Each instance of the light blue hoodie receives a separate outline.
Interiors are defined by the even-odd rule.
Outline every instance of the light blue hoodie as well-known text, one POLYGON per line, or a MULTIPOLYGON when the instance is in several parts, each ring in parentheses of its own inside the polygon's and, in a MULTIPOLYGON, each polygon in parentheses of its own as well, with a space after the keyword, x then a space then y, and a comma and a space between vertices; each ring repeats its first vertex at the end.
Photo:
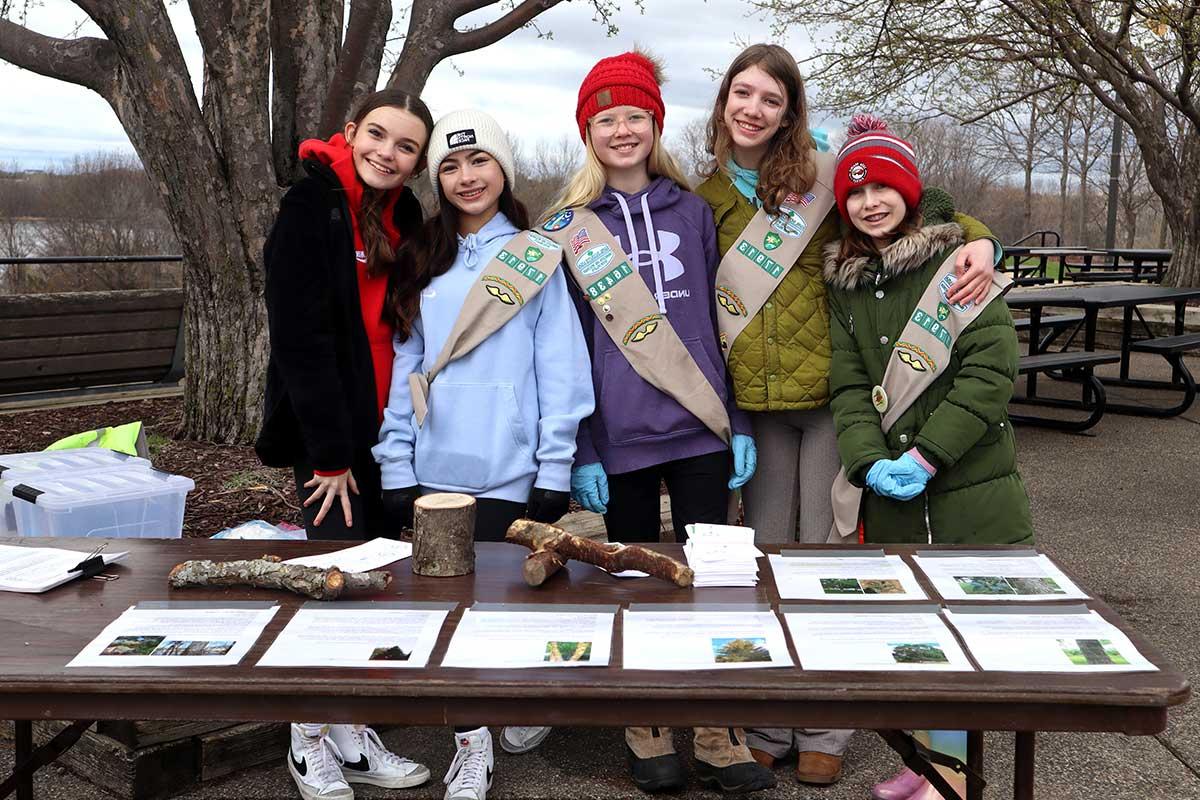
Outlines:
POLYGON ((587 348, 577 314, 569 298, 562 267, 511 320, 465 356, 448 364, 431 384, 429 412, 422 427, 416 426, 408 380, 409 373, 429 371, 442 349, 471 286, 479 279, 480 271, 518 230, 499 212, 478 233, 459 238, 459 252, 451 268, 422 291, 419 316, 407 341, 395 340, 392 383, 378 445, 371 451, 380 464, 384 490, 414 486, 525 503, 533 487, 568 492, 578 424, 593 412, 594 403, 587 348))

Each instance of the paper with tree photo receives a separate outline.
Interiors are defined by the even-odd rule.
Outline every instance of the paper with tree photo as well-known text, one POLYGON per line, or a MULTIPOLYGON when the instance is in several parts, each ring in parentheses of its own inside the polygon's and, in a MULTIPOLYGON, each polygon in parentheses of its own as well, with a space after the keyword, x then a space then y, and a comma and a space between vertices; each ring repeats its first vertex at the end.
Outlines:
POLYGON ((477 606, 466 610, 456 628, 442 663, 444 667, 508 668, 581 667, 603 667, 609 664, 615 610, 589 611, 582 607, 574 607, 570 610, 497 610, 493 607, 477 606))
POLYGON ((950 630, 939 616, 937 606, 931 604, 925 609, 902 613, 885 612, 881 607, 858 611, 830 610, 828 606, 783 607, 784 617, 802 667, 807 670, 866 671, 974 671, 973 667, 950 630))
POLYGON ((912 572, 899 555, 871 554, 840 556, 833 556, 814 551, 812 555, 800 555, 800 550, 768 556, 779 597, 786 600, 912 601, 928 599, 912 572))
POLYGON ((778 618, 770 610, 752 611, 639 611, 635 608, 623 612, 623 668, 628 669, 671 670, 698 670, 779 667, 792 667, 793 663, 778 618))
POLYGON ((262 667, 421 668, 426 666, 446 617, 455 604, 340 602, 336 605, 314 602, 299 609, 256 665, 262 667))
POLYGON ((1087 595, 1045 555, 1031 551, 1018 551, 1014 554, 1001 550, 991 554, 973 553, 969 555, 956 555, 943 551, 918 552, 914 557, 914 562, 930 581, 941 596, 948 601, 966 600, 1021 601, 1070 600, 1089 599, 1087 595))

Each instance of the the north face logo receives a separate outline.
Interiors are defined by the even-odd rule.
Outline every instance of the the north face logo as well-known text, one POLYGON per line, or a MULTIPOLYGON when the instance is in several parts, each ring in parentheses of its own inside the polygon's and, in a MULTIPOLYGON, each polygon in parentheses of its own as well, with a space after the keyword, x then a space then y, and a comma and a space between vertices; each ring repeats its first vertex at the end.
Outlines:
POLYGON ((473 145, 477 143, 477 139, 474 129, 464 129, 447 134, 447 145, 450 147, 457 147, 467 145, 473 145))

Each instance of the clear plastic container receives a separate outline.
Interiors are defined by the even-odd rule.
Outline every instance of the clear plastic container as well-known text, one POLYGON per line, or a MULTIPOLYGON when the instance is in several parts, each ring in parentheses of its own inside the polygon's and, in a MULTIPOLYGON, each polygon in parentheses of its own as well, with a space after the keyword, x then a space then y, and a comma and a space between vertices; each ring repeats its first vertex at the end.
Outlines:
POLYGON ((181 538, 186 494, 194 489, 193 480, 141 466, 133 466, 60 478, 45 478, 12 486, 18 535, 23 536, 147 538, 181 538))
POLYGON ((11 488, 17 484, 35 482, 48 478, 60 478, 134 466, 151 467, 151 463, 146 459, 103 448, 91 447, 85 448, 0 455, 0 536, 18 536, 11 488))

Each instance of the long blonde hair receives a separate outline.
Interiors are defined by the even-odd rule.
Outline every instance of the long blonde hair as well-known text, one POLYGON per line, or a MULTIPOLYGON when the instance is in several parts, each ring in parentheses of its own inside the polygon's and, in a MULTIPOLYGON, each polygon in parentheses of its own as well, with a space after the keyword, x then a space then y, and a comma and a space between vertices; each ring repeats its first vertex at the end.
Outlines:
MULTIPOLYGON (((542 214, 541 221, 545 220, 560 209, 587 206, 601 196, 607 183, 607 171, 596 155, 589 130, 586 134, 584 162, 580 169, 570 178, 560 194, 542 214)), ((651 150, 647 160, 647 171, 651 177, 663 176, 678 184, 681 188, 688 189, 688 180, 679 164, 664 145, 656 122, 652 122, 653 138, 651 150)))

